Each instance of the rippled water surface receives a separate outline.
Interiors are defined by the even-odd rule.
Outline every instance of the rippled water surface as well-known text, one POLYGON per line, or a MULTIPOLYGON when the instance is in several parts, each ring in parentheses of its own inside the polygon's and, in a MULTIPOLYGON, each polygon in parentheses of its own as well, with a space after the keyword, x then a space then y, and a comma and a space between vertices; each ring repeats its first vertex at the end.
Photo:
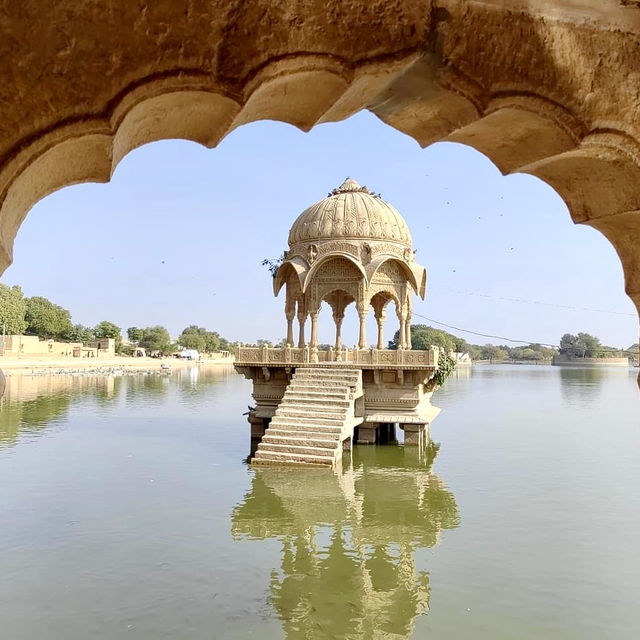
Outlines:
POLYGON ((443 410, 432 429, 433 444, 423 453, 401 445, 357 446, 339 474, 321 470, 252 469, 244 463, 249 451, 249 428, 242 413, 251 401, 249 383, 229 369, 192 369, 166 376, 106 377, 12 377, 0 408, 0 639, 5 640, 308 638, 632 639, 640 637, 640 427, 636 371, 514 366, 480 367, 451 379, 433 398, 443 410))

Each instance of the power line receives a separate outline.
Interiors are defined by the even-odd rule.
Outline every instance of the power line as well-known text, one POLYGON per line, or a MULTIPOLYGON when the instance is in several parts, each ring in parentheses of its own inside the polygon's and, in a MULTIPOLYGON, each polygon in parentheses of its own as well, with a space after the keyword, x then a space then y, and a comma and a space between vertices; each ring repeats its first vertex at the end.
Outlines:
MULTIPOLYGON (((476 292, 449 290, 445 291, 450 293, 480 297, 502 301, 523 303, 575 311, 583 311, 595 313, 603 313, 637 318, 637 314, 625 312, 575 306, 571 305, 566 305, 535 300, 530 300, 519 298, 514 298, 494 295, 476 292)), ((434 287, 429 288, 433 291, 434 287)), ((438 288, 434 288, 437 292, 438 288)), ((444 291, 442 288, 440 291, 444 291)))
POLYGON ((501 336, 474 331, 458 327, 430 318, 418 313, 413 312, 413 315, 450 329, 478 336, 506 341, 507 342, 527 344, 537 344, 554 348, 559 348, 558 345, 551 344, 537 341, 513 339, 501 336))
MULTIPOLYGON (((413 315, 421 318, 438 325, 446 327, 450 329, 482 337, 495 339, 512 343, 518 343, 527 345, 536 344, 552 348, 559 349, 559 345, 539 341, 514 339, 496 335, 479 332, 462 328, 436 320, 415 312, 413 312, 413 315)), ((617 353, 625 350, 620 349, 606 348, 603 347, 599 350, 617 353)), ((628 353, 636 353, 635 351, 628 353)))

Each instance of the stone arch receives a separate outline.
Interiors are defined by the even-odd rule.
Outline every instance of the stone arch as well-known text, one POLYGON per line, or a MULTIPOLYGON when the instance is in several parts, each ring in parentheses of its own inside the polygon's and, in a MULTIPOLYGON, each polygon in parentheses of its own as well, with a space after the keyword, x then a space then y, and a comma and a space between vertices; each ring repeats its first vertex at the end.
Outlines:
POLYGON ((304 283, 309 267, 305 260, 296 255, 293 259, 284 261, 277 271, 273 279, 273 285, 274 295, 277 296, 284 285, 294 285, 297 290, 302 293, 304 283))
MULTIPOLYGON (((373 293, 380 290, 384 290, 385 287, 389 289, 398 289, 394 285, 400 280, 409 283, 416 293, 420 294, 421 284, 415 274, 405 262, 393 257, 386 257, 380 261, 370 278, 369 291, 373 293)), ((402 297, 399 290, 395 292, 397 297, 402 297)))
POLYGON ((367 281, 366 273, 360 263, 351 255, 344 253, 331 253, 317 260, 312 264, 311 268, 306 276, 303 287, 303 292, 306 293, 311 285, 321 276, 323 271, 329 271, 331 268, 331 263, 338 264, 342 262, 342 268, 334 269, 333 272, 327 275, 328 282, 338 282, 345 272, 349 278, 356 281, 356 271, 358 276, 366 285, 367 281))
POLYGON ((10 264, 15 234, 28 211, 38 200, 60 187, 84 181, 107 181, 118 161, 131 149, 154 140, 179 136, 212 147, 236 126, 263 118, 282 120, 307 131, 318 123, 343 119, 364 108, 425 146, 440 139, 468 144, 485 153, 505 173, 526 172, 544 179, 565 199, 574 220, 600 229, 616 248, 624 268, 627 292, 640 308, 640 143, 637 98, 637 47, 640 40, 640 12, 624 3, 608 3, 606 12, 559 2, 551 16, 521 0, 473 3, 365 0, 331 5, 313 0, 303 5, 292 0, 261 0, 224 11, 205 3, 185 11, 176 3, 163 3, 140 12, 136 5, 120 0, 108 7, 79 3, 42 12, 37 4, 8 10, 0 21, 5 49, 0 59, 4 95, 0 107, 0 273, 10 264))

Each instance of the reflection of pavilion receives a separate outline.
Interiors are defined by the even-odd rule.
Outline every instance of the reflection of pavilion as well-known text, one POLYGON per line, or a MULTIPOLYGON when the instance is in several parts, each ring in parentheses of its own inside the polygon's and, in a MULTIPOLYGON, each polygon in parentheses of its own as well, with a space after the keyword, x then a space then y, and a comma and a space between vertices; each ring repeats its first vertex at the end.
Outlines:
POLYGON ((358 442, 374 443, 381 427, 396 423, 405 430, 405 443, 420 445, 426 438, 430 424, 439 411, 429 403, 439 363, 439 350, 435 347, 425 350, 411 350, 410 329, 414 295, 425 296, 427 270, 416 262, 409 229, 401 214, 390 204, 353 180, 348 179, 325 198, 309 207, 296 219, 291 228, 283 261, 274 275, 274 294, 285 288, 286 339, 283 348, 239 347, 236 353, 235 367, 252 381, 256 406, 249 416, 253 438, 262 439, 254 463, 318 462, 318 457, 337 458, 341 449, 340 442, 350 442, 355 424, 359 424, 358 442), (331 448, 312 441, 311 430, 296 443, 290 418, 303 418, 302 423, 308 425, 324 411, 338 420, 340 402, 351 402, 337 428, 336 443, 331 448), (318 318, 324 303, 330 308, 335 325, 335 343, 326 350, 319 350, 318 318), (345 349, 342 342, 342 320, 350 307, 359 317, 359 339, 356 349, 345 349), (397 349, 385 349, 384 328, 389 308, 395 308, 399 326, 397 349), (366 341, 366 322, 372 312, 378 328, 375 347, 369 348, 366 341), (275 415, 276 433, 265 432, 275 415), (296 369, 304 368, 304 381, 296 380, 296 369), (342 369, 344 374, 353 384, 337 381, 342 369), (308 344, 304 330, 310 319, 310 336, 308 344), (294 321, 298 319, 297 347, 294 334, 294 321), (327 376, 334 376, 332 388, 328 389, 327 376), (357 386, 357 394, 349 393, 349 386, 357 386), (325 408, 318 409, 320 399, 325 408), (361 398, 361 407, 354 404, 361 398))
POLYGON ((330 473, 321 469, 307 469, 303 475, 287 468, 267 467, 256 469, 251 490, 234 510, 232 517, 233 537, 256 539, 276 538, 282 541, 281 568, 272 572, 269 599, 281 619, 288 639, 323 637, 349 638, 410 637, 416 617, 429 609, 430 586, 428 573, 416 570, 414 554, 417 549, 437 545, 442 530, 455 528, 459 521, 458 510, 453 496, 430 468, 437 449, 431 444, 426 451, 400 447, 355 448, 353 467, 342 473, 330 473))

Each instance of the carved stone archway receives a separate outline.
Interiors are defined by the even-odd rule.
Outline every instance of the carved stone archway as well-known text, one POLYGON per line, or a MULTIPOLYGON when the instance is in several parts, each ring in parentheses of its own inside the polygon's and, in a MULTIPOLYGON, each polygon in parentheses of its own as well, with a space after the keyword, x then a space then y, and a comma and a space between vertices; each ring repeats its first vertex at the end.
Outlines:
POLYGON ((63 186, 86 181, 108 181, 117 163, 133 148, 158 139, 181 137, 213 147, 232 130, 247 122, 268 118, 288 122, 306 131, 318 123, 343 119, 366 108, 391 126, 414 137, 422 146, 443 139, 469 144, 489 156, 503 173, 526 172, 545 180, 565 199, 574 221, 598 228, 615 246, 624 267, 627 293, 640 308, 640 73, 636 62, 640 35, 640 10, 634 0, 361 0, 279 0, 183 2, 163 0, 151 3, 123 0, 93 4, 82 0, 72 3, 11 3, 0 17, 0 274, 10 264, 15 235, 26 214, 39 199, 63 186))

